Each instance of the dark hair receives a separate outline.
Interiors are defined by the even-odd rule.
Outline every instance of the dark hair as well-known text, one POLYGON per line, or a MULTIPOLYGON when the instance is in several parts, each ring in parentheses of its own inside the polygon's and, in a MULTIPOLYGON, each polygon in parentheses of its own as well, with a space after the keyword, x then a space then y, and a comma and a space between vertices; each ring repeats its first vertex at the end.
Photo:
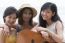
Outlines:
POLYGON ((9 6, 11 7, 9 7, 5 9, 3 17, 3 18, 5 23, 5 19, 4 19, 5 17, 10 15, 14 13, 16 13, 16 19, 18 17, 17 14, 17 9, 13 7, 9 6))
POLYGON ((54 23, 55 22, 58 20, 62 22, 60 19, 60 17, 58 15, 57 11, 57 7, 54 3, 49 2, 45 3, 44 5, 42 5, 39 17, 39 22, 40 24, 39 25, 43 27, 46 27, 47 23, 45 20, 44 21, 41 15, 41 11, 45 11, 44 10, 49 8, 52 12, 52 13, 56 12, 55 13, 54 17, 53 15, 51 19, 54 23))
POLYGON ((22 16, 25 9, 30 9, 32 16, 30 19, 29 24, 30 25, 32 26, 32 24, 33 12, 31 8, 27 7, 24 8, 19 10, 18 13, 18 23, 21 25, 23 25, 24 22, 22 16))

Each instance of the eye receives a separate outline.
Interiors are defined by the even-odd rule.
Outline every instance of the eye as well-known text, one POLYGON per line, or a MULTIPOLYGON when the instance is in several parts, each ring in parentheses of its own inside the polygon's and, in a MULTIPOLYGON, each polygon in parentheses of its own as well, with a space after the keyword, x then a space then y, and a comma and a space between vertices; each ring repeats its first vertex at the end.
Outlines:
POLYGON ((8 16, 8 18, 11 18, 11 16, 8 16))
POLYGON ((47 13, 50 13, 50 11, 47 11, 47 13))
POLYGON ((29 13, 30 16, 32 13, 29 13))
POLYGON ((16 19, 16 17, 13 17, 13 19, 16 19))
POLYGON ((27 14, 25 11, 23 14, 27 14))

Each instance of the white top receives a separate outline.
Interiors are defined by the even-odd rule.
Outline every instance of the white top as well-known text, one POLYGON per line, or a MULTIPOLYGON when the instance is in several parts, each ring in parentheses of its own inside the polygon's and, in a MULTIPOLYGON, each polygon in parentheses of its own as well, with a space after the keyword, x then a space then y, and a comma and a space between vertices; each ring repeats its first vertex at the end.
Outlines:
MULTIPOLYGON (((47 26, 47 28, 48 30, 53 32, 56 33, 57 33, 56 30, 55 26, 56 28, 56 23, 59 21, 55 21, 57 22, 53 22, 50 26, 47 26)), ((63 38, 63 42, 65 42, 64 40, 63 38)))
POLYGON ((57 22, 53 22, 50 26, 47 26, 47 28, 48 30, 53 32, 56 33, 56 27, 55 29, 56 25, 57 22))

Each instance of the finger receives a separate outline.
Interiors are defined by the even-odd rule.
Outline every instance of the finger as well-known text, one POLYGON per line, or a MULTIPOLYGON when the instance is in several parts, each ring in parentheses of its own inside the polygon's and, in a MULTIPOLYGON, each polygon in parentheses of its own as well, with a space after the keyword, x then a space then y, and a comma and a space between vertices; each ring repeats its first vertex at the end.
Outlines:
POLYGON ((38 29, 36 28, 40 25, 38 23, 37 25, 32 28, 34 29, 38 29))
POLYGON ((37 32, 37 27, 40 25, 38 24, 32 28, 32 30, 33 32, 37 32))
POLYGON ((40 25, 38 24, 34 27, 38 27, 40 25))

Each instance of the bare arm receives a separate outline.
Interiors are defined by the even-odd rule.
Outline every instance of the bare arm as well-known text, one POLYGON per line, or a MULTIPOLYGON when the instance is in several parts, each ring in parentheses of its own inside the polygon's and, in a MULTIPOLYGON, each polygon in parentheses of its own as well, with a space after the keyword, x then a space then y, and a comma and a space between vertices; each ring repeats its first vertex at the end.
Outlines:
POLYGON ((48 32, 53 39, 58 43, 62 43, 63 37, 63 26, 61 22, 59 20, 56 24, 56 28, 57 32, 56 34, 52 32, 48 31, 48 32))
MULTIPOLYGON (((57 21, 56 26, 57 33, 55 33, 51 31, 50 31, 47 29, 42 27, 38 27, 36 28, 38 32, 39 31, 43 31, 48 32, 48 33, 50 36, 50 38, 51 36, 54 41, 55 39, 55 42, 60 43, 62 43, 63 39, 63 26, 61 22, 59 21, 57 21)), ((43 35, 43 34, 42 33, 42 35, 43 35)))
POLYGON ((4 43, 4 32, 2 28, 0 28, 0 43, 4 43))

